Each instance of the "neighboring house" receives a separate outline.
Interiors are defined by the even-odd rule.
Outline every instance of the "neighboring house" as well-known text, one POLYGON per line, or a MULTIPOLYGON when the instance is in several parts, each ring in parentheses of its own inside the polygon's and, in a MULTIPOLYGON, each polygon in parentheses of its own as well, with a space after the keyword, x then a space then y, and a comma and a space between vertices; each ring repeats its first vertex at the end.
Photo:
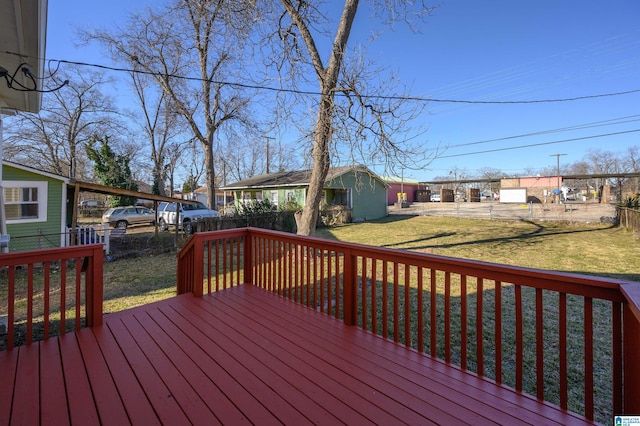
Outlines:
POLYGON ((424 185, 420 185, 419 180, 388 176, 383 176, 381 177, 388 185, 388 191, 387 204, 390 205, 400 202, 399 195, 403 193, 407 197, 403 200, 411 203, 416 201, 416 194, 419 189, 424 189, 424 185))
MULTIPOLYGON (((224 208, 229 203, 233 202, 233 195, 228 193, 222 190, 215 190, 215 205, 212 209, 216 210, 224 208)), ((191 200, 198 201, 208 206, 207 199, 207 187, 200 187, 193 192, 186 194, 182 194, 182 198, 191 200)))
POLYGON ((70 182, 67 178, 4 160, 2 164, 2 169, 4 196, 4 204, 7 232, 10 236, 9 251, 26 250, 63 246, 66 231, 68 204, 67 186, 70 182))
MULTIPOLYGON (((322 206, 343 206, 351 210, 351 217, 353 221, 378 219, 387 215, 387 184, 378 176, 363 165, 339 167, 330 169, 324 184, 323 201, 322 206)), ((242 203, 248 203, 254 200, 261 201, 267 199, 274 205, 278 207, 288 205, 300 208, 305 205, 312 170, 282 172, 262 175, 230 184, 222 189, 226 192, 233 192, 237 204, 242 203)))

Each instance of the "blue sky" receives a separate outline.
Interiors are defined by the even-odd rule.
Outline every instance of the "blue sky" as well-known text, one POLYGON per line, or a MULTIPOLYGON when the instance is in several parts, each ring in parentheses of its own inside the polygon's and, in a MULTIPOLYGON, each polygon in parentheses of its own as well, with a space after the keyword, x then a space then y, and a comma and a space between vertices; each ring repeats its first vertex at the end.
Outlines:
MULTIPOLYGON (((399 26, 385 33, 370 45, 368 53, 379 65, 387 65, 396 70, 412 95, 436 100, 495 101, 511 101, 561 99, 640 90, 640 0, 615 0, 605 3, 592 0, 546 0, 532 1, 494 0, 487 2, 471 0, 442 0, 418 35, 399 26)), ((557 165, 553 154, 562 153, 561 164, 579 162, 591 148, 623 153, 627 147, 640 145, 640 92, 630 94, 574 101, 521 104, 478 104, 430 102, 419 122, 428 131, 420 137, 426 151, 437 146, 447 149, 424 170, 407 172, 407 176, 421 180, 447 175, 455 168, 471 174, 482 167, 492 167, 510 174, 557 165)), ((127 12, 154 4, 149 0, 90 2, 59 0, 49 3, 47 54, 49 58, 109 64, 96 48, 77 47, 73 46, 74 28, 102 26, 120 22, 127 12)), ((349 45, 366 39, 372 29, 367 11, 362 9, 356 19, 349 45)))

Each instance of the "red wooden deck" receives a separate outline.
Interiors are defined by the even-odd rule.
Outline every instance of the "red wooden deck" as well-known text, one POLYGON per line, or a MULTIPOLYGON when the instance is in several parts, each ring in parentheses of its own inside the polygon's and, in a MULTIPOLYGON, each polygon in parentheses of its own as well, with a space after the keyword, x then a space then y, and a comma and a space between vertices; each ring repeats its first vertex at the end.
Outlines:
POLYGON ((308 423, 387 424, 409 423, 414 424, 585 424, 583 418, 503 387, 384 339, 302 305, 250 285, 241 285, 199 298, 189 294, 106 316, 102 325, 0 353, 0 424, 150 424, 304 424, 308 423))

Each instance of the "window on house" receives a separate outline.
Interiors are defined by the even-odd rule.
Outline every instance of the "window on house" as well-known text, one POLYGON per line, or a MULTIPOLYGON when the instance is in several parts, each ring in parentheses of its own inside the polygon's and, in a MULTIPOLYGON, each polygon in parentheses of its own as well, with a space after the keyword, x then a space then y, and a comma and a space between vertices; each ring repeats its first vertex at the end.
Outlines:
POLYGON ((333 204, 342 206, 351 207, 351 194, 350 189, 335 189, 334 192, 333 204))
POLYGON ((286 190, 285 193, 285 198, 287 202, 295 202, 296 200, 296 194, 295 190, 286 190))
POLYGON ((278 191, 270 191, 270 201, 274 206, 278 206, 278 191))
POLYGON ((7 221, 17 223, 21 222, 40 221, 46 221, 47 182, 17 182, 5 181, 4 195, 5 211, 7 221))

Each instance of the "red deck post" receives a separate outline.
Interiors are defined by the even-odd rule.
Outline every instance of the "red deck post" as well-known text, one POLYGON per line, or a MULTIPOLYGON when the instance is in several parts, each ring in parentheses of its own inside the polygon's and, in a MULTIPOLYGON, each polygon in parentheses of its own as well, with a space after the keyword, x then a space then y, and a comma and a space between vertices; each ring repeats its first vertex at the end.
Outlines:
POLYGON ((640 359, 640 284, 622 284, 621 289, 627 300, 623 313, 624 329, 624 413, 635 414, 640 413, 640 364, 637 359, 640 359))
POLYGON ((194 241, 193 250, 193 263, 194 267, 193 276, 193 292, 194 296, 199 297, 203 295, 204 276, 203 269, 204 257, 203 240, 200 235, 196 233, 192 237, 194 241))
POLYGON ((345 250, 344 255, 344 276, 343 285, 344 283, 343 298, 344 322, 348 325, 356 325, 357 319, 357 291, 356 287, 357 279, 357 273, 356 256, 349 250, 345 250))
POLYGON ((254 237, 249 229, 244 236, 244 249, 243 282, 246 284, 254 284, 253 275, 253 253, 254 237))
POLYGON ((86 316, 87 314, 86 322, 89 327, 101 325, 103 312, 103 249, 101 245, 94 245, 93 252, 89 263, 89 267, 86 273, 86 283, 87 287, 86 292, 86 316))

